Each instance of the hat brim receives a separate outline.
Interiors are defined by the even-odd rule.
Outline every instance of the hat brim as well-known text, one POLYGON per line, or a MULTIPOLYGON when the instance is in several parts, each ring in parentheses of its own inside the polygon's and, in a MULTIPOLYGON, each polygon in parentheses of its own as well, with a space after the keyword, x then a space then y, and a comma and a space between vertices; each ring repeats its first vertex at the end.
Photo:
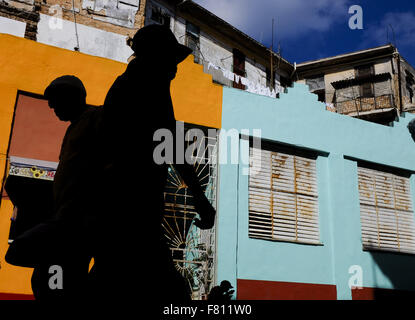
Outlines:
POLYGON ((176 59, 177 63, 179 63, 185 60, 193 51, 189 47, 179 44, 177 44, 176 49, 176 59))

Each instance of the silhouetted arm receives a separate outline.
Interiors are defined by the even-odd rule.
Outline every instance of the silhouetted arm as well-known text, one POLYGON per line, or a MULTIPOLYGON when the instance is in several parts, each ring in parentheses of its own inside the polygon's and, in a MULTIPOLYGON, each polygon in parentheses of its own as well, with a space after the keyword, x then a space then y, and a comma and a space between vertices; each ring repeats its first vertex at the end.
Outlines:
MULTIPOLYGON (((199 215, 200 219, 195 218, 195 225, 201 229, 208 229, 212 228, 214 224, 216 211, 211 204, 205 194, 202 188, 198 177, 192 164, 188 164, 185 160, 184 163, 178 163, 175 158, 174 166, 187 186, 189 187, 190 191, 193 196, 195 208, 199 215)), ((173 137, 176 137, 176 123, 173 119, 173 121, 169 121, 169 127, 173 134, 173 137)), ((174 157, 176 157, 176 141, 174 138, 174 157)), ((185 159, 184 153, 182 159, 185 159)), ((184 132, 182 136, 184 138, 184 132)))
POLYGON ((195 225, 201 229, 208 229, 212 228, 214 224, 216 211, 215 210, 204 193, 201 186, 197 175, 192 165, 185 163, 183 164, 175 164, 175 167, 186 184, 189 188, 193 196, 196 211, 197 211, 201 219, 195 219, 195 225))

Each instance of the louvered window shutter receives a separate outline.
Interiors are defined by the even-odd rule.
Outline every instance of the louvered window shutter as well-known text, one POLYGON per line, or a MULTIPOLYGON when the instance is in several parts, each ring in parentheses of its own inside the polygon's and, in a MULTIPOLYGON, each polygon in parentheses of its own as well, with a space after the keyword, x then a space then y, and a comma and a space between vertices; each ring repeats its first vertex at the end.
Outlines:
POLYGON ((304 243, 319 244, 318 207, 318 201, 315 159, 308 158, 290 154, 250 148, 249 206, 249 237, 254 238, 304 243))
POLYGON ((358 167, 358 173, 361 219, 361 225, 363 248, 407 253, 415 253, 414 219, 410 191, 409 179, 395 174, 362 167, 358 167))

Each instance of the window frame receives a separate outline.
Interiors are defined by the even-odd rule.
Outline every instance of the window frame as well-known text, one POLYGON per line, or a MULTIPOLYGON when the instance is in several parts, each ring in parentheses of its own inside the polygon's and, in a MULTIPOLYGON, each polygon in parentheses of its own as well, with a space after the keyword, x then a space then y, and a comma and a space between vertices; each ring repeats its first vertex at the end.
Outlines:
POLYGON ((404 170, 390 168, 358 161, 357 165, 359 197, 359 210, 361 231, 362 251, 379 251, 391 253, 415 255, 415 219, 411 189, 410 173, 404 170), (404 193, 397 194, 396 190, 404 191, 404 193), (376 238, 373 242, 373 234, 376 233, 376 238), (408 223, 401 224, 403 221, 408 221, 408 223), (396 241, 396 244, 390 244, 396 241), (404 206, 408 206, 406 210, 404 206))
MULTIPOLYGON (((248 225, 248 235, 250 239, 255 239, 266 240, 276 242, 285 242, 308 245, 323 245, 321 238, 319 211, 318 183, 317 174, 317 163, 318 153, 310 150, 305 150, 288 146, 266 142, 261 144, 260 151, 271 152, 271 158, 273 154, 277 154, 292 157, 294 166, 296 157, 300 161, 310 161, 311 167, 315 174, 309 179, 314 179, 314 184, 312 189, 316 194, 312 197, 308 198, 299 191, 293 195, 294 201, 300 203, 295 208, 295 225, 291 222, 282 222, 282 219, 293 220, 294 215, 288 218, 280 217, 274 212, 275 208, 280 209, 284 207, 284 203, 278 204, 278 198, 284 200, 284 190, 279 190, 271 185, 269 189, 264 188, 264 194, 269 193, 269 201, 273 203, 268 208, 273 218, 267 218, 262 218, 264 222, 257 222, 261 219, 259 215, 266 215, 267 213, 259 211, 253 207, 257 197, 261 189, 256 187, 255 177, 253 179, 250 171, 248 185, 248 214, 249 218, 248 225), (313 205, 311 207, 312 217, 309 222, 302 223, 299 219, 305 218, 299 214, 303 204, 310 201, 313 205), (287 237, 278 235, 278 230, 283 223, 285 227, 291 228, 292 235, 287 237), (260 223, 265 231, 255 231, 256 227, 261 229, 260 223), (276 232, 274 228, 274 220, 276 227, 276 232), (271 231, 269 224, 271 223, 271 231), (309 236, 307 232, 311 232, 309 236)), ((253 146, 251 141, 249 150, 250 170, 253 165, 253 146)), ((267 197, 263 195, 259 195, 262 199, 267 197)))

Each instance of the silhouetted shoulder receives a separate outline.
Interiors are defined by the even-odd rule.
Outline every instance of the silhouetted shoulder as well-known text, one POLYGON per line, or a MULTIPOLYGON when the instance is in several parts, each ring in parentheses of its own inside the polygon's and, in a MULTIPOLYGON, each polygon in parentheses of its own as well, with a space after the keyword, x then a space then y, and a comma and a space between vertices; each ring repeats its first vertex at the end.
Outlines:
POLYGON ((97 133, 102 130, 103 116, 103 107, 101 106, 88 106, 80 118, 78 123, 77 124, 77 128, 78 126, 82 132, 83 130, 85 134, 88 133, 92 134, 97 133))

